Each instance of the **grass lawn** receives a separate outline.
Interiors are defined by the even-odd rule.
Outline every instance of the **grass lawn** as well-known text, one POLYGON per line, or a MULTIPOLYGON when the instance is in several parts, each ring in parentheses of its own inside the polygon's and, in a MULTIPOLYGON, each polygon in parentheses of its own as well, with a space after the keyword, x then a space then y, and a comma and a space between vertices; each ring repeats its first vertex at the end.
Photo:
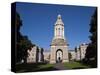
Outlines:
POLYGON ((16 72, 31 72, 42 71, 46 71, 57 70, 54 68, 54 64, 37 64, 33 63, 35 64, 20 64, 16 65, 16 72))
MULTIPOLYGON (((31 72, 44 71, 50 71, 59 70, 56 68, 55 67, 56 64, 39 64, 33 63, 35 64, 20 64, 16 65, 16 71, 19 72, 31 72)), ((90 68, 90 67, 82 64, 78 62, 68 62, 66 63, 62 63, 64 67, 66 67, 68 69, 81 69, 90 68)))
MULTIPOLYGON (((69 69, 84 69, 91 68, 89 66, 85 65, 81 64, 83 63, 77 62, 66 62, 68 63, 63 63, 64 66, 69 69)), ((40 65, 39 67, 39 71, 44 70, 48 71, 53 70, 58 70, 54 68, 55 64, 46 64, 44 65, 40 65)))
POLYGON ((57 70, 54 68, 54 64, 46 64, 44 65, 40 65, 37 71, 48 71, 57 70))
POLYGON ((69 63, 64 63, 64 66, 70 69, 81 69, 90 68, 90 67, 82 64, 78 62, 67 62, 69 63))
POLYGON ((43 68, 53 67, 55 65, 53 64, 44 64, 46 65, 41 65, 38 67, 43 68))

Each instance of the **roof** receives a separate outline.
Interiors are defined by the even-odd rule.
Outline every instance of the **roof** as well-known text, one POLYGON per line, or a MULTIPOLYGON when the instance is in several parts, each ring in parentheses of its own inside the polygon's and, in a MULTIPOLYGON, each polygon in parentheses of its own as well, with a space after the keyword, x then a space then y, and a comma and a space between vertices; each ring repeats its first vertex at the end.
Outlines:
POLYGON ((55 25, 64 25, 63 21, 62 20, 60 13, 57 17, 57 21, 56 21, 55 25))

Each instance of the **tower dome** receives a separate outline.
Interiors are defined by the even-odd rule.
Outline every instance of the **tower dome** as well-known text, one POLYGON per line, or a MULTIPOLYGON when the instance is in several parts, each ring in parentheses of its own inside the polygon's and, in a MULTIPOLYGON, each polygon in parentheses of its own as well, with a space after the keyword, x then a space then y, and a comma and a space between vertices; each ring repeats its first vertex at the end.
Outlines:
POLYGON ((63 21, 62 20, 60 13, 57 17, 57 21, 56 21, 55 25, 64 25, 63 21))
POLYGON ((59 13, 58 18, 59 19, 61 19, 61 15, 59 13))

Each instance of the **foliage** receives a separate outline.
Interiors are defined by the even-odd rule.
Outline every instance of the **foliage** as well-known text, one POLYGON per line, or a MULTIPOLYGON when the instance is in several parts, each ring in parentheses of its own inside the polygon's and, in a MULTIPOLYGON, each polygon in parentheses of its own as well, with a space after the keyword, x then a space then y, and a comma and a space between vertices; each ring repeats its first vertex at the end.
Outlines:
POLYGON ((91 34, 90 38, 91 42, 87 48, 85 57, 84 62, 87 64, 91 65, 91 67, 97 67, 97 9, 96 9, 92 17, 91 18, 90 26, 90 30, 89 30, 91 34))
POLYGON ((44 49, 42 47, 41 49, 41 53, 42 57, 41 55, 41 61, 44 61, 44 54, 43 53, 44 49))
POLYGON ((16 19, 15 23, 16 29, 15 28, 16 32, 17 33, 15 33, 17 38, 16 41, 15 46, 16 44, 16 62, 21 62, 22 58, 24 61, 25 62, 26 62, 27 52, 27 50, 33 46, 33 45, 30 40, 29 40, 27 36, 23 36, 20 32, 20 29, 22 25, 22 21, 19 14, 16 12, 16 17, 15 21, 16 19))
POLYGON ((72 56, 72 54, 70 53, 68 53, 69 60, 71 60, 72 56))

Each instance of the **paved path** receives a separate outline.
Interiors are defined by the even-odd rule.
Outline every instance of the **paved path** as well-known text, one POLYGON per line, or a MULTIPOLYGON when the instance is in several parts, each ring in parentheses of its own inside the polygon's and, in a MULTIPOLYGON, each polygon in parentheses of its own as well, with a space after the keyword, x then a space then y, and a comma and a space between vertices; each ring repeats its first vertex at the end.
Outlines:
POLYGON ((55 68, 59 70, 67 70, 69 69, 62 64, 64 63, 56 63, 54 67, 55 68))

